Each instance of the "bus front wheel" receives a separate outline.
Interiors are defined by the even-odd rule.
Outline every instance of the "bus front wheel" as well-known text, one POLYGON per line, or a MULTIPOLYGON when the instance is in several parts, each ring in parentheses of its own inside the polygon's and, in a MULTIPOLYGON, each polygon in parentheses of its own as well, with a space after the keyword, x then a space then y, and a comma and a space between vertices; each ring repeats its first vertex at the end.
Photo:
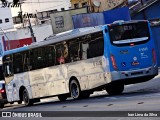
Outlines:
POLYGON ((106 90, 109 95, 118 95, 122 93, 124 89, 124 84, 112 83, 105 87, 106 90))
POLYGON ((79 83, 75 80, 72 80, 70 83, 70 89, 71 95, 73 99, 77 99, 81 98, 81 91, 79 83))
POLYGON ((33 105, 33 101, 30 99, 29 98, 28 91, 25 89, 24 88, 23 95, 23 100, 25 105, 28 106, 33 105))

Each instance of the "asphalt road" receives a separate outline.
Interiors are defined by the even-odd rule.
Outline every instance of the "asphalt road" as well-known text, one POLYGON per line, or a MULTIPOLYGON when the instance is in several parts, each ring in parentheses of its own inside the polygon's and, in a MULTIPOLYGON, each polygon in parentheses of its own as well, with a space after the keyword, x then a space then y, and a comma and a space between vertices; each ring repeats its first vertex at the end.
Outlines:
MULTIPOLYGON (((100 119, 105 120, 137 120, 159 120, 160 118, 160 106, 160 75, 154 78, 154 79, 144 83, 142 83, 126 86, 124 91, 122 95, 113 96, 109 96, 106 92, 106 91, 99 92, 95 92, 91 97, 87 99, 77 100, 68 99, 67 101, 63 102, 58 101, 57 97, 53 98, 44 99, 39 103, 35 104, 35 105, 30 107, 26 107, 23 105, 13 104, 15 105, 6 105, 6 107, 5 108, 0 110, 1 111, 17 112, 34 111, 34 112, 47 111, 48 115, 53 116, 59 116, 57 117, 53 117, 41 118, 41 119, 54 120, 52 119, 65 120, 73 120, 71 119, 78 120, 85 120, 83 119, 94 120, 100 119), (97 111, 113 111, 113 113, 104 113, 107 117, 98 117, 96 116, 101 115, 101 113, 97 111), (151 115, 148 117, 141 116, 141 111, 144 116, 144 112, 148 112, 146 113, 151 115), (134 114, 134 116, 130 116, 130 112, 134 114), (89 112, 94 111, 93 114, 89 112), (71 113, 65 113, 69 111, 71 113), (64 117, 68 115, 70 117, 64 117), (56 113, 58 112, 56 111, 62 111, 60 112, 56 113), (105 114, 109 114, 109 116, 108 116, 105 114), (71 115, 75 116, 77 117, 71 117, 73 116, 71 115), (48 111, 52 111, 51 113, 48 111), (158 117, 156 117, 156 113, 158 117), (127 117, 127 115, 129 116, 131 117, 127 117), (86 112, 83 111, 88 111, 86 112)), ((12 119, 17 120, 23 118, 12 118, 12 119)), ((10 120, 11 118, 2 118, 4 119, 8 119, 10 120)), ((31 118, 34 119, 38 119, 40 118, 31 118)), ((24 118, 22 119, 26 119, 28 118, 24 118)))

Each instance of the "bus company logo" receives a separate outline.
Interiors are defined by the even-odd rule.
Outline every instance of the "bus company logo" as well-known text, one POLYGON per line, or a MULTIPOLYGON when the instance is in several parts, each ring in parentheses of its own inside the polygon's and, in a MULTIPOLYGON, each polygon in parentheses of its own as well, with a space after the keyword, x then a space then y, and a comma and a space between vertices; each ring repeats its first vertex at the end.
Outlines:
POLYGON ((136 61, 137 61, 137 57, 133 57, 133 60, 136 61))
POLYGON ((19 112, 2 112, 2 117, 6 118, 15 117, 21 118, 28 117, 35 117, 33 118, 38 117, 42 117, 42 114, 39 112, 35 113, 27 112, 21 112, 23 113, 19 112))

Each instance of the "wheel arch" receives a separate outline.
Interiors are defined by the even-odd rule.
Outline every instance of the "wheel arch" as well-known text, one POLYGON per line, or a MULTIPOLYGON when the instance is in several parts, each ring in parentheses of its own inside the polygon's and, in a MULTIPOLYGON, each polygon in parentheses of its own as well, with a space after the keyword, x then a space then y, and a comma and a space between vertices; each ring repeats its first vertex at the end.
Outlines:
POLYGON ((23 101, 23 92, 26 88, 23 86, 21 86, 19 90, 19 95, 20 101, 23 101))
POLYGON ((75 80, 78 84, 81 90, 81 88, 80 83, 78 79, 76 78, 78 77, 72 76, 69 80, 69 92, 70 90, 70 84, 72 80, 75 80))

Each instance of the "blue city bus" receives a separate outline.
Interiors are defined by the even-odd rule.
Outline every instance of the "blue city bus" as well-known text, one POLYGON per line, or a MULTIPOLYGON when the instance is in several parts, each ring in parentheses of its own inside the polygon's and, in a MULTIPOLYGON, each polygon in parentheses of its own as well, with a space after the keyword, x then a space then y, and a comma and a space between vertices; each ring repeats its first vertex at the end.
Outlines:
MULTIPOLYGON (((121 22, 116 22, 115 24, 111 24, 104 27, 108 31, 104 33, 107 37, 104 37, 106 43, 106 47, 108 45, 105 50, 104 55, 107 58, 111 57, 110 58, 110 67, 109 71, 111 74, 112 78, 111 87, 108 88, 108 93, 112 87, 113 89, 113 83, 117 84, 116 82, 118 82, 118 84, 132 84, 147 81, 151 79, 158 74, 157 62, 156 57, 156 52, 153 37, 151 32, 150 25, 148 21, 135 21, 123 22, 119 21, 121 22)), ((110 92, 113 93, 113 91, 110 92)))
POLYGON ((111 24, 93 27, 76 29, 48 37, 45 41, 39 42, 20 48, 8 51, 5 52, 3 58, 3 68, 6 86, 7 98, 9 102, 17 102, 21 103, 23 101, 27 106, 40 101, 40 99, 53 96, 58 96, 59 100, 64 101, 70 96, 75 99, 84 98, 88 98, 92 92, 106 89, 109 95, 121 94, 124 89, 124 85, 133 84, 147 81, 155 77, 158 73, 156 53, 153 39, 148 21, 118 21, 111 24))

